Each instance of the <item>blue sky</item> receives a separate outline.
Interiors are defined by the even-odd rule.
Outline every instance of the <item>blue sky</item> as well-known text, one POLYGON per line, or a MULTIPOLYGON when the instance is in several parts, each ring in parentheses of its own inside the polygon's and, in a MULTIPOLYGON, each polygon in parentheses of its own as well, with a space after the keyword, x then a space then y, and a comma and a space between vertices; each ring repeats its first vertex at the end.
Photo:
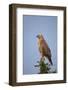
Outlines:
POLYGON ((24 24, 24 58, 23 63, 24 61, 23 70, 24 70, 23 74, 37 74, 39 72, 39 68, 33 66, 37 64, 37 61, 41 60, 40 59, 40 54, 38 49, 37 40, 36 36, 40 33, 42 33, 42 34, 47 42, 49 47, 50 47, 52 55, 52 58, 53 66, 56 70, 57 68, 57 16, 38 16, 24 15, 23 19, 25 20, 23 20, 24 24))

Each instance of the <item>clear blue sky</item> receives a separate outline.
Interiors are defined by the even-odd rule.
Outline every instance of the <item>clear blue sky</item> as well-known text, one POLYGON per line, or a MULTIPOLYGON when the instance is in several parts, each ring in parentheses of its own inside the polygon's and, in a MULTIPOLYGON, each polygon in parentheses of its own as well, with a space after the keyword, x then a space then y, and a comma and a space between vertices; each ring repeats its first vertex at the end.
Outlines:
POLYGON ((44 37, 47 42, 49 47, 50 47, 52 55, 52 58, 53 66, 56 70, 57 68, 57 16, 32 16, 24 15, 23 19, 24 17, 23 23, 24 21, 24 61, 23 59, 24 65, 23 64, 24 69, 23 67, 24 72, 22 73, 27 74, 37 74, 39 71, 40 70, 36 67, 33 66, 37 64, 38 63, 36 62, 40 60, 40 56, 37 43, 37 39, 36 36, 40 33, 42 33, 44 37))

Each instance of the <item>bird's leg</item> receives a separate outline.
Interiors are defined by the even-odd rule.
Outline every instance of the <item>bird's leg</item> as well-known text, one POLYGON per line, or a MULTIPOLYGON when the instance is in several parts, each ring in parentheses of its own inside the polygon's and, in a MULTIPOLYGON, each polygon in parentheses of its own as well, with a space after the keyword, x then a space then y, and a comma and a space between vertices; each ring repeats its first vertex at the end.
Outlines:
POLYGON ((42 61, 42 56, 40 60, 42 61))
POLYGON ((45 59, 45 57, 41 57, 41 61, 44 61, 45 59))
POLYGON ((45 60, 45 56, 43 56, 43 62, 45 60))

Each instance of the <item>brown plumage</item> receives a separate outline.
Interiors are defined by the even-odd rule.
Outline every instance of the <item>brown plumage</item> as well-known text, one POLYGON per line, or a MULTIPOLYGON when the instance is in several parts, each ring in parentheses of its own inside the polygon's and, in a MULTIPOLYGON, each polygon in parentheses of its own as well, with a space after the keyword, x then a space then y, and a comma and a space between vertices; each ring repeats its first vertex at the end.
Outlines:
POLYGON ((43 35, 39 34, 38 36, 37 34, 38 41, 38 45, 40 53, 43 59, 44 56, 48 58, 48 59, 52 66, 52 63, 53 65, 51 58, 51 51, 47 43, 44 39, 43 35))

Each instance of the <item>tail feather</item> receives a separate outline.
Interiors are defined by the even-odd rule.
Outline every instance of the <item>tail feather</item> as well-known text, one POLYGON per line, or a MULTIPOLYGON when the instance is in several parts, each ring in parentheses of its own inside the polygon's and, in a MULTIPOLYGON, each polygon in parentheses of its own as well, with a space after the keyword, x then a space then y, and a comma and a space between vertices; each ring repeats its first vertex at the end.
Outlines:
POLYGON ((49 60, 51 64, 52 66, 53 64, 51 58, 49 60))

